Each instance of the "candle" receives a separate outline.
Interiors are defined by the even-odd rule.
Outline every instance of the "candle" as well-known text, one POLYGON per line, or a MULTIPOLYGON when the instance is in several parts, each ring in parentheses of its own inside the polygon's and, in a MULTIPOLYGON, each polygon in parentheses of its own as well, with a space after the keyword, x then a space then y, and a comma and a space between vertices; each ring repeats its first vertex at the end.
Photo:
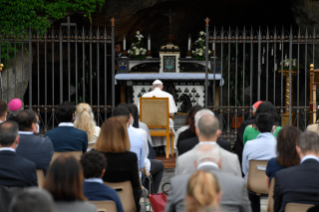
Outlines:
POLYGON ((287 53, 285 53, 285 61, 287 61, 287 53))
POLYGON ((262 64, 264 64, 264 54, 262 57, 262 64))
POLYGON ((126 36, 124 34, 123 41, 123 49, 125 52, 126 48, 126 36))
POLYGON ((271 51, 271 56, 273 56, 273 45, 271 51))
POLYGON ((279 50, 281 50, 281 42, 279 45, 279 50))
POLYGON ((214 52, 215 50, 215 43, 213 43, 213 48, 212 46, 214 52))
POLYGON ((191 51, 191 35, 189 35, 188 44, 188 51, 191 51))
POLYGON ((149 52, 151 49, 151 38, 149 34, 148 36, 148 44, 147 42, 148 46, 147 44, 148 50, 149 52))
POLYGON ((265 54, 265 46, 263 46, 263 54, 265 54))

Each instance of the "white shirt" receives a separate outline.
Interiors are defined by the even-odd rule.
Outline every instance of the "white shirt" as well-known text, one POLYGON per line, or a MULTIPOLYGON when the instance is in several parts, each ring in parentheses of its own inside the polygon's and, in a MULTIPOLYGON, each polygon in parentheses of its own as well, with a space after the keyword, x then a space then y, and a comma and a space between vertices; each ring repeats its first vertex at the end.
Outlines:
POLYGON ((83 180, 86 182, 94 182, 98 183, 103 184, 103 180, 100 178, 91 178, 83 180))
POLYGON ((319 158, 317 156, 313 155, 307 155, 305 156, 301 159, 300 164, 304 162, 305 160, 310 159, 314 159, 318 161, 319 163, 319 158))
POLYGON ((26 135, 30 135, 35 134, 33 132, 29 131, 19 131, 19 134, 22 135, 22 134, 26 135))
POLYGON ((69 122, 61 122, 58 126, 58 127, 65 126, 70 127, 74 127, 74 124, 69 122))
POLYGON ((14 148, 10 147, 2 147, 1 149, 0 147, 0 151, 9 151, 16 152, 16 150, 14 148))
POLYGON ((93 135, 90 140, 89 143, 90 144, 96 143, 96 141, 100 134, 101 128, 99 126, 95 126, 94 132, 93 135))
POLYGON ((219 169, 218 165, 215 163, 211 161, 206 161, 201 163, 200 163, 197 168, 197 170, 204 166, 211 166, 215 167, 219 169))
POLYGON ((177 108, 173 97, 170 93, 163 91, 159 88, 156 88, 152 91, 144 94, 143 97, 154 97, 152 96, 159 97, 168 97, 169 99, 169 113, 172 114, 176 113, 177 112, 177 108))

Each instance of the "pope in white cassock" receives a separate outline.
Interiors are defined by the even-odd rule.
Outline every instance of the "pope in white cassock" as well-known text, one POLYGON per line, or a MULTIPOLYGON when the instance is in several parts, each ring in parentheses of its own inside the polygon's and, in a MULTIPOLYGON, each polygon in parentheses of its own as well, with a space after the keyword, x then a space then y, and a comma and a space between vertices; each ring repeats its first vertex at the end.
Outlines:
MULTIPOLYGON (((144 94, 142 97, 154 97, 152 96, 159 97, 168 97, 169 99, 169 110, 170 116, 172 116, 177 112, 177 108, 173 97, 170 93, 163 91, 163 83, 159 80, 155 80, 152 84, 152 91, 144 94)), ((154 147, 162 146, 166 146, 166 138, 164 137, 152 137, 154 147)), ((171 118, 169 119, 170 129, 173 129, 174 125, 174 123, 172 119, 171 118)))

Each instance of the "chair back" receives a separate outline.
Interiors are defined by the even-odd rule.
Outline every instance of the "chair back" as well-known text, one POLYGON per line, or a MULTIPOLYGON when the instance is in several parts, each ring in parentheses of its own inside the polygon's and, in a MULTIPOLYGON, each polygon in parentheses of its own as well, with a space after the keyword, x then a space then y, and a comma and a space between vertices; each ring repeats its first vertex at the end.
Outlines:
POLYGON ((292 203, 288 203, 287 205, 286 203, 285 212, 307 212, 308 209, 314 206, 315 205, 308 204, 304 204, 292 203))
POLYGON ((39 169, 36 170, 37 175, 38 185, 39 188, 43 188, 45 180, 44 174, 43 170, 39 169))
POLYGON ((90 143, 92 144, 88 144, 88 148, 86 149, 91 149, 95 148, 95 143, 90 143))
POLYGON ((247 184, 247 189, 251 191, 256 193, 257 195, 264 194, 268 194, 267 185, 266 187, 265 178, 265 172, 268 161, 266 160, 250 160, 249 162, 249 166, 247 184))
POLYGON ((274 192, 274 184, 275 178, 272 178, 270 185, 268 198, 267 211, 268 212, 273 212, 274 202, 273 196, 274 192))
POLYGON ((126 181, 124 182, 116 183, 104 182, 106 185, 116 190, 121 200, 122 205, 125 212, 134 212, 136 209, 136 207, 134 199, 132 186, 130 181, 126 181))
POLYGON ((116 205, 114 201, 90 201, 90 203, 95 205, 97 209, 98 212, 117 212, 117 210, 116 205))
POLYGON ((62 155, 68 155, 66 154, 74 156, 77 160, 81 160, 80 159, 83 153, 82 151, 71 151, 69 152, 54 152, 54 153, 51 160, 50 164, 52 164, 55 159, 62 155))
POLYGON ((14 196, 15 195, 24 189, 23 187, 8 187, 0 185, 0 212, 8 212, 9 208, 9 205, 11 201, 14 196))
POLYGON ((168 97, 162 98, 158 98, 154 96, 155 97, 140 97, 140 121, 145 123, 150 129, 153 128, 166 128, 168 132, 169 128, 169 101, 168 97))

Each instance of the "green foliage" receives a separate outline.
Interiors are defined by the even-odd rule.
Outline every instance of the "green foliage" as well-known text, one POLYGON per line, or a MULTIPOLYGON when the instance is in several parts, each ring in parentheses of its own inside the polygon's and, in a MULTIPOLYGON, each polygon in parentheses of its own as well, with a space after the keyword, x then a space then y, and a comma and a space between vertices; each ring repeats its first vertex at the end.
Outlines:
MULTIPOLYGON (((83 12, 85 17, 87 17, 91 20, 91 14, 96 11, 97 7, 98 7, 100 11, 102 6, 106 0, 0 0, 1 9, 0 10, 0 30, 2 35, 6 35, 7 33, 12 36, 15 30, 17 36, 21 35, 23 28, 26 36, 30 25, 32 29, 39 29, 40 34, 43 34, 46 29, 50 26, 50 20, 55 20, 64 18, 70 12, 83 12)), ((1 43, 1 61, 6 63, 7 55, 7 43, 1 43)), ((10 57, 11 59, 14 52, 12 45, 9 46, 10 57)))

